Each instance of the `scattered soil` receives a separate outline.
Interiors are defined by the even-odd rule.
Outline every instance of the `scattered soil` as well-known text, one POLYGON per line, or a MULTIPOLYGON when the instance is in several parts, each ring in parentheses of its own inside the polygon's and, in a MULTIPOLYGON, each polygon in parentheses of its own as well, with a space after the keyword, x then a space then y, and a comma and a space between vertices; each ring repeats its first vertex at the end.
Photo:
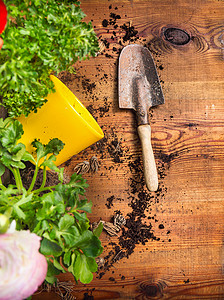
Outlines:
MULTIPOLYGON (((115 131, 115 128, 109 126, 110 132, 105 132, 105 137, 91 146, 90 147, 92 150, 99 155, 101 160, 107 157, 110 157, 113 162, 118 164, 123 163, 124 151, 122 143, 122 139, 119 139, 115 131)), ((114 169, 114 163, 113 165, 110 169, 114 169)))
MULTIPOLYGON (((114 248, 104 258, 105 262, 104 266, 99 269, 98 274, 98 278, 102 278, 105 273, 117 262, 124 258, 128 258, 135 250, 137 244, 145 245, 152 240, 158 241, 161 239, 154 235, 152 221, 158 222, 155 215, 151 215, 151 207, 156 203, 160 203, 165 196, 167 191, 166 187, 163 185, 162 180, 166 175, 166 171, 169 163, 167 156, 159 155, 166 161, 160 160, 158 168, 160 186, 157 192, 151 194, 145 187, 141 158, 132 159, 134 158, 130 155, 125 158, 129 160, 128 166, 130 170, 129 183, 130 188, 127 191, 129 203, 131 210, 125 217, 126 223, 121 229, 121 233, 116 242, 112 242, 108 243, 114 248)), ((108 209, 111 209, 115 200, 118 201, 113 194, 106 201, 106 205, 108 209)), ((158 226, 159 229, 164 230, 165 228, 164 224, 160 222, 158 226)), ((123 213, 120 211, 115 211, 116 214, 123 213)), ((167 234, 170 234, 170 230, 166 230, 167 234)), ((171 239, 168 240, 170 243, 171 239)))
MULTIPOLYGON (((114 58, 114 54, 119 54, 124 46, 131 42, 135 42, 140 39, 138 34, 138 30, 129 22, 124 22, 126 23, 121 24, 120 19, 121 21, 121 16, 115 12, 110 12, 110 13, 107 20, 106 18, 102 20, 102 27, 106 29, 107 31, 106 30, 107 35, 110 34, 110 37, 104 38, 103 36, 99 36, 99 40, 103 43, 105 48, 102 52, 101 54, 105 55, 108 58, 114 58), (108 53, 108 49, 113 50, 108 53), (109 46, 112 44, 112 47, 109 46)), ((117 6, 116 8, 115 6, 114 10, 118 10, 117 6)), ((110 6, 109 9, 112 9, 112 6, 110 6)), ((145 40, 144 38, 143 41, 145 40)))

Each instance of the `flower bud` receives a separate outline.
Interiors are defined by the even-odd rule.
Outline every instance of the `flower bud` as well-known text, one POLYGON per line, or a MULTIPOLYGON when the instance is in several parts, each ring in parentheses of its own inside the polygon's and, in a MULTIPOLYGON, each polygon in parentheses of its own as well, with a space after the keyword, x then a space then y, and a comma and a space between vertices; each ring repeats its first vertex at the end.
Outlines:
POLYGON ((9 226, 9 219, 6 215, 2 214, 0 214, 0 234, 3 234, 8 230, 9 226))

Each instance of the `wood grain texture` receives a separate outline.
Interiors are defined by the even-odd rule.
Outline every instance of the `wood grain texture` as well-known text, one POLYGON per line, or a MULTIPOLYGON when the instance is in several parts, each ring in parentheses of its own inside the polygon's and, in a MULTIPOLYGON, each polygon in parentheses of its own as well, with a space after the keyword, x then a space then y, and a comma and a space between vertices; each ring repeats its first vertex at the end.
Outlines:
MULTIPOLYGON (((82 0, 82 5, 87 21, 91 21, 100 40, 108 43, 103 52, 95 58, 76 64, 76 76, 61 72, 60 77, 92 113, 104 131, 106 139, 103 150, 98 147, 90 147, 74 157, 65 165, 66 175, 71 175, 76 164, 84 160, 88 160, 94 155, 98 157, 101 166, 97 173, 84 175, 89 185, 86 198, 93 200, 93 211, 90 221, 98 221, 100 217, 108 222, 118 209, 125 215, 131 211, 130 202, 130 183, 136 180, 136 188, 140 193, 138 182, 140 175, 130 168, 130 162, 140 157, 141 166, 141 148, 136 128, 136 122, 132 111, 119 109, 117 91, 117 67, 119 52, 124 45, 135 42, 147 46, 151 51, 155 61, 165 97, 165 104, 150 110, 150 122, 152 130, 152 145, 160 176, 159 181, 160 192, 151 199, 145 212, 151 223, 153 232, 159 240, 153 240, 144 245, 137 245, 132 255, 119 261, 99 280, 97 274, 89 285, 75 284, 73 295, 78 299, 84 299, 84 293, 97 299, 224 299, 224 276, 223 272, 224 256, 224 229, 223 225, 224 215, 224 83, 224 28, 223 24, 224 4, 223 0, 177 0, 173 1, 165 0, 119 0, 82 0), (164 39, 163 32, 172 26, 187 31, 191 38, 190 42, 183 46, 173 45, 164 39), (128 24, 138 31, 138 39, 124 41, 125 31, 120 27, 124 24, 128 24), (109 148, 110 143, 116 139, 122 152, 121 162, 115 162, 109 148), (104 19, 109 21, 111 12, 120 16, 116 21, 117 28, 109 24, 106 28, 102 24, 104 19), (114 195, 113 206, 107 207, 107 199, 114 195), (159 224, 163 224, 164 228, 160 229, 159 224), (88 80, 88 88, 84 83, 88 80)), ((117 237, 110 237, 103 231, 102 240, 105 249, 102 256, 106 256, 113 248, 112 242, 117 242, 117 237)), ((56 293, 41 293, 33 299, 61 299, 56 293)), ((74 281, 70 274, 60 275, 60 281, 74 281)))

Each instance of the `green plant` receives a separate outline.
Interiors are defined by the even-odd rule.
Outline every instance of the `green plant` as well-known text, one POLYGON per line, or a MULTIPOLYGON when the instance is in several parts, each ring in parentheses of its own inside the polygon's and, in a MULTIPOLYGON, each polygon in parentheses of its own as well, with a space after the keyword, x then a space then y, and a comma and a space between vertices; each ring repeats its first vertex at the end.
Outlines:
POLYGON ((11 184, 4 186, 1 181, 0 188, 0 214, 11 215, 10 220, 16 220, 17 230, 21 230, 28 229, 33 232, 42 237, 40 252, 46 256, 48 263, 48 271, 46 279, 49 283, 53 283, 56 275, 67 270, 74 275, 75 280, 79 280, 83 283, 88 283, 93 279, 93 274, 97 269, 95 258, 101 254, 103 249, 99 240, 99 236, 103 228, 101 224, 93 232, 89 230, 89 220, 86 214, 91 212, 91 202, 88 202, 84 195, 85 190, 88 186, 82 176, 75 173, 71 176, 70 182, 66 184, 63 183, 63 170, 56 167, 54 163, 56 156, 63 147, 63 143, 57 139, 52 139, 46 146, 36 140, 32 143, 36 150, 34 155, 27 152, 24 145, 18 142, 24 132, 21 123, 17 120, 7 118, 4 120, 0 118, 0 176, 2 176, 7 166, 15 177, 15 184, 11 184), (25 161, 32 161, 35 166, 34 177, 29 187, 25 190, 19 170, 26 168, 25 161), (54 186, 45 186, 47 168, 57 172, 60 182, 54 186), (43 182, 39 188, 34 189, 35 182, 40 168, 43 168, 43 182))
POLYGON ((40 0, 29 1, 25 0, 6 0, 5 3, 7 7, 9 20, 5 30, 2 36, 4 40, 4 44, 0 53, 0 88, 3 105, 6 107, 10 116, 28 115, 31 111, 35 111, 46 102, 46 96, 54 90, 53 84, 50 80, 49 76, 52 72, 56 74, 61 71, 70 69, 73 64, 78 60, 85 59, 95 55, 98 50, 98 41, 91 24, 82 21, 85 15, 81 9, 79 1, 72 1, 40 0))

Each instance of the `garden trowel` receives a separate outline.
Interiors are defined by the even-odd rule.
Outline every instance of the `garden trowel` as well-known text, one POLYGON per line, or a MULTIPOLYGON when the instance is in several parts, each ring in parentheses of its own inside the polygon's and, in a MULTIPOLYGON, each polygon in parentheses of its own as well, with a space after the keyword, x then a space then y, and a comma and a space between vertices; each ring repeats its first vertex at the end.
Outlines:
POLYGON ((134 109, 136 112, 138 128, 137 128, 142 147, 144 176, 147 188, 151 191, 156 191, 158 188, 158 175, 151 143, 151 128, 149 124, 148 111, 150 107, 159 105, 164 103, 164 97, 154 62, 152 56, 147 48, 137 44, 132 44, 123 48, 119 60, 119 72, 118 76, 119 82, 119 107, 122 108, 134 109))

